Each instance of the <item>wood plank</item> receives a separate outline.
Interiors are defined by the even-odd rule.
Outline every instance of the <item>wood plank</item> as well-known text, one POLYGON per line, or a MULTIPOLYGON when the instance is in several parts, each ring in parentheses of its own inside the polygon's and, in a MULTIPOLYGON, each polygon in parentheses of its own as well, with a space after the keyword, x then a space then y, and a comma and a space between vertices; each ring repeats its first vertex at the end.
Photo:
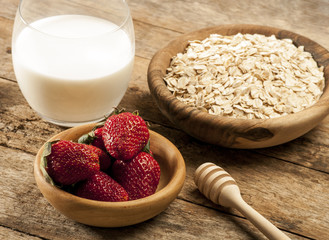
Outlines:
POLYGON ((328 20, 329 5, 327 0, 321 0, 314 2, 306 0, 302 0, 293 2, 281 0, 275 1, 257 2, 257 4, 251 0, 247 0, 242 2, 238 0, 231 0, 228 5, 226 0, 207 0, 199 1, 173 0, 164 2, 148 0, 129 0, 128 3, 131 9, 133 18, 139 21, 184 33, 207 27, 225 24, 253 24, 269 26, 281 28, 295 32, 310 38, 329 49, 329 45, 327 38, 329 31, 327 24, 328 20))
POLYGON ((253 150, 256 153, 264 154, 270 156, 287 161, 292 162, 296 164, 305 166, 314 169, 329 173, 329 165, 324 163, 329 159, 328 130, 328 124, 322 123, 321 124, 306 134, 288 143, 269 148, 253 150))
MULTIPOLYGON (((148 239, 151 237, 158 239, 211 239, 215 238, 226 239, 265 239, 249 222, 242 218, 233 216, 224 212, 177 199, 161 214, 154 218, 138 225, 122 228, 99 228, 86 226, 72 221, 56 211, 43 197, 35 184, 32 171, 33 155, 17 150, 5 148, 0 146, 0 151, 4 153, 0 158, 0 170, 3 174, 0 177, 0 189, 3 194, 0 203, 4 207, 0 209, 0 225, 9 228, 14 228, 18 231, 42 238, 53 239, 71 239, 79 231, 79 239, 103 239, 107 236, 111 236, 111 239, 119 239, 123 233, 125 237, 133 239, 148 239), (215 231, 209 231, 213 229, 218 229, 215 231), (15 161, 15 165, 11 164, 15 161)), ((302 239, 304 238, 291 235, 295 239, 302 239)))
POLYGON ((34 240, 40 240, 41 238, 34 236, 29 235, 18 231, 12 230, 12 229, 0 226, 0 239, 9 240, 21 240, 25 239, 34 240))
POLYGON ((15 79, 14 73, 13 70, 11 54, 11 35, 13 23, 13 20, 8 19, 3 17, 0 14, 0 57, 1 55, 0 62, 0 77, 6 78, 9 79, 15 79))
POLYGON ((13 20, 15 17, 16 12, 19 2, 18 0, 0 0, 0 7, 1 5, 0 12, 0 16, 13 20))

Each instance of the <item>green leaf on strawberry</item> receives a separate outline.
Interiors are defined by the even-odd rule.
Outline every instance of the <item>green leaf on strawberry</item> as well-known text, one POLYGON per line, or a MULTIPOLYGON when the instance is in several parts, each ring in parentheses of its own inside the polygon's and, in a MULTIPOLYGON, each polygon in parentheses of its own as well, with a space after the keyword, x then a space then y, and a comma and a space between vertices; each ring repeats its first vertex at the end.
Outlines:
POLYGON ((95 136, 94 131, 92 131, 88 133, 83 135, 78 139, 78 143, 90 144, 95 140, 95 136))
POLYGON ((89 132, 83 135, 78 139, 78 143, 82 143, 90 145, 97 137, 95 134, 95 130, 99 128, 102 128, 104 125, 105 121, 103 121, 95 125, 95 127, 89 132))
POLYGON ((46 181, 47 182, 54 186, 61 188, 62 186, 57 185, 49 175, 47 171, 46 172, 47 166, 47 158, 51 153, 51 148, 52 144, 58 142, 58 140, 56 141, 50 142, 46 142, 41 158, 40 167, 40 169, 46 181))
POLYGON ((150 149, 150 140, 148 140, 147 144, 145 146, 142 150, 142 151, 152 155, 150 149))

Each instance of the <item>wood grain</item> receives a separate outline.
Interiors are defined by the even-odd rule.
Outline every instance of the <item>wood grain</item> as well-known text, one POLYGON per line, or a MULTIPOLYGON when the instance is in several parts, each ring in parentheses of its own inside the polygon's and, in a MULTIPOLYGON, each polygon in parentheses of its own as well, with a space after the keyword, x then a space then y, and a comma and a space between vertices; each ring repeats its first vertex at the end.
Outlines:
POLYGON ((21 240, 25 239, 36 240, 41 240, 41 238, 32 236, 28 234, 22 233, 18 231, 17 231, 2 227, 0 227, 0 239, 13 240, 21 240))
POLYGON ((133 77, 125 96, 120 105, 132 111, 136 109, 151 123, 151 129, 165 136, 176 145, 184 157, 187 168, 187 177, 182 191, 176 200, 163 213, 148 221, 137 225, 116 229, 106 229, 91 227, 74 222, 58 212, 43 198, 34 181, 32 165, 37 151, 48 138, 64 129, 44 122, 30 109, 20 92, 15 80, 11 62, 11 28, 19 0, 0 0, 0 173, 0 239, 108 239, 116 239, 264 239, 251 224, 236 211, 215 205, 201 195, 191 179, 197 166, 206 161, 212 161, 225 168, 239 184, 243 197, 248 203, 282 229, 293 239, 328 239, 329 173, 328 155, 329 141, 329 118, 324 119, 317 127, 297 139, 275 147, 253 150, 236 150, 215 146, 199 141, 179 130, 161 114, 148 89, 146 78, 148 65, 153 55, 173 39, 185 33, 202 28, 225 24, 239 24, 243 23, 263 25, 286 29, 308 37, 329 50, 328 38, 329 4, 328 0, 307 0, 287 1, 281 0, 259 1, 245 1, 203 0, 199 1, 181 0, 158 1, 152 0, 128 0, 134 20, 136 36, 136 56, 133 77))

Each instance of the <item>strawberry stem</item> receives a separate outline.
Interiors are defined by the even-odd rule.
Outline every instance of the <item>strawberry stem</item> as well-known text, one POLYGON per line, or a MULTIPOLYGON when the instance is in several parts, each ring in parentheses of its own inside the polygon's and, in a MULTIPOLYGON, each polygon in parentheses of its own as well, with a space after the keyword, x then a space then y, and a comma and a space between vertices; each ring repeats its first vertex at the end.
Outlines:
POLYGON ((113 114, 110 115, 117 115, 121 113, 125 112, 125 108, 122 108, 120 109, 116 107, 115 106, 113 114))
POLYGON ((139 116, 139 111, 138 110, 135 110, 135 111, 131 113, 137 116, 139 116))

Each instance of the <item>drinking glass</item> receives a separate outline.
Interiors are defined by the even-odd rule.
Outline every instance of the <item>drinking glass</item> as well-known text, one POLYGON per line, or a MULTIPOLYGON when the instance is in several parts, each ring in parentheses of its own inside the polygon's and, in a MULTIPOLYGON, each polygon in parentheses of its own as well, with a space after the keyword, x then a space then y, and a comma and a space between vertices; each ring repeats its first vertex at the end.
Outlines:
POLYGON ((119 103, 123 97, 130 81, 133 67, 135 48, 134 30, 129 8, 125 0, 21 0, 17 12, 14 25, 12 41, 12 52, 14 71, 21 91, 29 104, 43 119, 58 125, 70 127, 90 122, 97 122, 108 116, 119 103))

